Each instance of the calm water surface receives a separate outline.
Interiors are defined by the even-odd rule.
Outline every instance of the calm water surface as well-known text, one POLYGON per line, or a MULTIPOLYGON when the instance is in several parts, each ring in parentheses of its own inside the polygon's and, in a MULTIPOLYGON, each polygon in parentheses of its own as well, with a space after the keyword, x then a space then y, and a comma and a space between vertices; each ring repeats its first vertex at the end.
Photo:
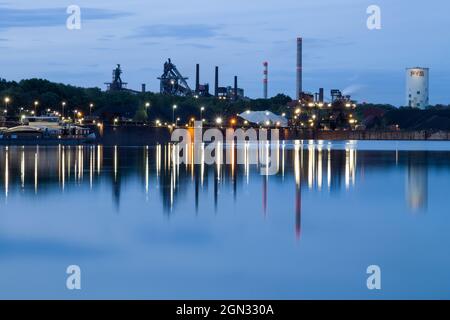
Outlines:
POLYGON ((450 298, 450 142, 308 142, 287 143, 280 148, 277 161, 278 175, 261 176, 257 165, 174 165, 169 154, 170 146, 138 147, 104 147, 100 146, 68 147, 0 147, 0 298, 265 298, 450 298), (382 269, 382 291, 372 292, 366 288, 366 267, 376 264, 382 269), (82 269, 82 288, 79 292, 66 290, 66 267, 74 264, 82 269))

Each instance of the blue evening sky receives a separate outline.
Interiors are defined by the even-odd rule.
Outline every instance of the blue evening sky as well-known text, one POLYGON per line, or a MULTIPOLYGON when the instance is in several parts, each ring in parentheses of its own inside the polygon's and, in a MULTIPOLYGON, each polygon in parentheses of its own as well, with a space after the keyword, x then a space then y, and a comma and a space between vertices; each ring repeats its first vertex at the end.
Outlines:
POLYGON ((270 75, 269 94, 284 93, 293 96, 295 87, 295 40, 298 35, 304 37, 304 89, 315 92, 319 86, 325 87, 328 95, 329 89, 338 88, 350 93, 359 101, 403 104, 405 93, 405 67, 422 66, 431 68, 430 79, 430 103, 450 103, 450 42, 447 37, 450 26, 450 3, 445 0, 422 1, 418 0, 239 0, 229 0, 225 2, 198 0, 182 1, 138 0, 116 1, 107 0, 35 1, 16 1, 0 0, 0 77, 10 80, 37 77, 75 85, 104 87, 103 83, 109 81, 114 64, 121 63, 124 70, 123 80, 128 82, 130 88, 137 89, 145 82, 150 90, 156 91, 160 88, 156 79, 162 72, 162 63, 170 56, 184 76, 190 77, 189 84, 194 85, 195 63, 201 63, 201 81, 213 84, 215 64, 221 68, 220 85, 230 85, 235 74, 239 76, 240 86, 244 87, 248 96, 254 98, 262 96, 262 61, 269 61, 270 75), (366 26, 366 8, 372 4, 380 5, 382 12, 382 30, 369 31, 366 26), (82 29, 71 31, 66 28, 66 8, 72 4, 80 5, 82 12, 82 29))

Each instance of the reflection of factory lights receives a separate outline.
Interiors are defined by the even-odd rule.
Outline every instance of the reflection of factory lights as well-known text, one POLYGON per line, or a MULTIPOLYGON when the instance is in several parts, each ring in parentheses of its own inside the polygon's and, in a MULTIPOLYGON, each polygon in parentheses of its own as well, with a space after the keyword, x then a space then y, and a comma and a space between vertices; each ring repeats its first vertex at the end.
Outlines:
POLYGON ((319 191, 322 187, 322 149, 323 148, 319 147, 318 151, 318 155, 317 172, 317 180, 319 191))
POLYGON ((328 148, 328 155, 327 172, 327 183, 329 190, 331 186, 331 150, 332 149, 328 148))
POLYGON ((315 149, 314 145, 310 142, 308 149, 308 187, 311 189, 313 187, 314 181, 314 174, 315 156, 315 149))
POLYGON ((345 174, 345 183, 347 190, 349 187, 351 182, 353 186, 355 184, 356 164, 356 151, 357 150, 353 149, 346 148, 346 153, 345 174))

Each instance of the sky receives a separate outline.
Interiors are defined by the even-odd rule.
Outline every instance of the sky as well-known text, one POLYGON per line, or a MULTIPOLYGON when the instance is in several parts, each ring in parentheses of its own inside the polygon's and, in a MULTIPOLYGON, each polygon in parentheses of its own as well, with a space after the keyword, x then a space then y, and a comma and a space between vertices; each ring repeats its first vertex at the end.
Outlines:
POLYGON ((418 66, 430 68, 430 104, 450 104, 450 42, 447 37, 450 26, 450 2, 443 0, 424 1, 416 0, 244 0, 229 0, 225 3, 201 0, 142 1, 134 0, 121 1, 101 0, 37 0, 0 0, 0 77, 9 80, 18 80, 37 77, 79 86, 105 88, 104 82, 110 82, 113 67, 120 62, 124 72, 122 78, 131 89, 140 90, 141 83, 146 83, 148 90, 159 91, 159 83, 156 78, 162 74, 164 61, 170 57, 182 74, 189 78, 188 83, 194 88, 196 63, 201 64, 201 82, 214 85, 214 66, 220 66, 220 86, 232 85, 234 75, 239 76, 239 84, 250 98, 262 97, 263 61, 269 61, 269 95, 282 93, 295 97, 296 38, 300 36, 304 38, 303 73, 304 91, 317 92, 319 87, 324 87, 328 98, 330 89, 340 89, 360 102, 389 103, 399 106, 405 104, 405 68, 418 66), (368 30, 366 22, 369 16, 366 11, 369 5, 378 5, 381 10, 381 30, 368 30), (66 26, 69 5, 78 5, 81 10, 81 30, 69 30, 66 26))

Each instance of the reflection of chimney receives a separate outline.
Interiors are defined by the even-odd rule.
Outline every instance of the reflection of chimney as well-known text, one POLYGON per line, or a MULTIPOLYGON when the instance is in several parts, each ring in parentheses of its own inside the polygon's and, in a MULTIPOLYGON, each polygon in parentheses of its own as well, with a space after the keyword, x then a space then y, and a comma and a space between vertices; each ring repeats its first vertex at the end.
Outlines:
POLYGON ((234 78, 234 100, 237 100, 238 96, 238 78, 236 75, 234 78))
POLYGON ((196 64, 196 77, 195 90, 197 94, 199 92, 200 82, 200 65, 198 64, 196 64))
POLYGON ((302 38, 300 37, 298 38, 297 39, 297 60, 296 79, 296 95, 298 101, 301 97, 301 94, 303 90, 302 87, 302 38))
POLYGON ((264 69, 263 88, 263 91, 264 99, 267 99, 268 97, 268 62, 265 62, 263 63, 264 69))
POLYGON ((146 91, 146 84, 142 84, 142 93, 145 93, 146 91))
POLYGON ((214 92, 215 97, 218 97, 218 93, 219 81, 219 68, 217 65, 215 68, 215 94, 214 92))
POLYGON ((323 103, 324 101, 324 88, 319 88, 319 102, 323 103))
POLYGON ((300 240, 301 232, 301 186, 299 182, 296 186, 295 197, 295 230, 296 238, 300 240))
POLYGON ((268 178, 267 174, 263 179, 263 205, 262 203, 263 209, 263 213, 265 217, 267 214, 267 176, 268 178))

